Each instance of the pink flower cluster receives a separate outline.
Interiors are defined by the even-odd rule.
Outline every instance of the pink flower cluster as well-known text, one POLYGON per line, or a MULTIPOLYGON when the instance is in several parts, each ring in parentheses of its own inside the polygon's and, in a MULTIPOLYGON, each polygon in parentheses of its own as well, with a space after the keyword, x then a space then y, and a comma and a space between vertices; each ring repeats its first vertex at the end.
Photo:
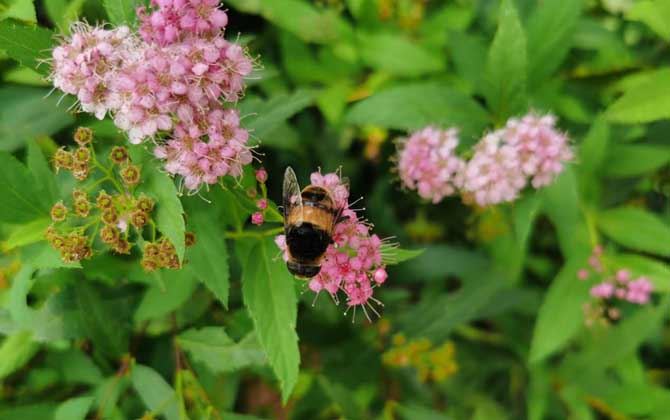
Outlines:
POLYGON ((116 125, 127 133, 132 144, 152 139, 160 143, 155 152, 156 157, 164 160, 168 173, 183 176, 186 189, 196 190, 204 184, 214 184, 224 175, 240 176, 242 167, 252 161, 252 155, 247 143, 249 135, 241 126, 238 112, 223 105, 221 100, 232 103, 238 100, 244 91, 244 78, 251 73, 254 66, 242 47, 223 38, 223 30, 227 22, 227 14, 218 8, 219 0, 152 0, 150 10, 140 6, 138 13, 141 22, 138 36, 125 27, 102 29, 79 23, 73 27, 73 35, 53 50, 53 82, 55 87, 77 96, 84 111, 95 113, 99 119, 110 113, 116 125))
POLYGON ((589 262, 590 270, 585 268, 578 271, 577 275, 580 280, 584 281, 590 278, 592 274, 591 270, 600 277, 601 281, 590 289, 590 293, 592 297, 605 300, 614 299, 640 305, 647 304, 650 300, 650 296, 653 291, 653 286, 647 277, 641 276, 634 279, 628 269, 619 269, 613 275, 605 276, 603 280, 604 270, 604 266, 602 262, 602 256, 603 252, 602 247, 597 246, 590 257, 589 262))
MULTIPOLYGON (((347 187, 336 173, 323 174, 316 172, 311 175, 311 184, 327 188, 331 193, 337 205, 343 208, 343 220, 335 226, 333 234, 334 244, 329 245, 322 261, 320 273, 311 280, 309 284, 310 289, 317 293, 325 289, 337 302, 337 295, 340 290, 345 293, 349 307, 366 305, 374 310, 369 301, 378 302, 373 296, 373 289, 383 284, 388 276, 382 258, 382 240, 376 235, 371 233, 371 227, 359 218, 354 210, 350 209, 348 204, 349 192, 347 187)), ((288 258, 287 249, 284 234, 276 237, 276 243, 284 253, 284 259, 288 258)))
POLYGON ((398 169, 400 177, 405 187, 417 191, 422 198, 431 200, 434 204, 440 202, 444 197, 452 195, 456 190, 454 182, 456 174, 462 170, 466 163, 454 153, 459 142, 457 129, 442 130, 432 127, 428 127, 412 134, 409 138, 402 140, 400 144, 401 148, 398 161, 398 169))
POLYGON ((508 120, 504 128, 487 134, 474 146, 472 157, 465 162, 454 153, 458 142, 456 129, 443 131, 428 127, 401 141, 398 163, 398 168, 403 185, 410 189, 418 190, 419 195, 436 203, 458 191, 466 202, 473 202, 482 207, 515 200, 529 183, 536 189, 548 185, 562 172, 565 163, 574 157, 567 135, 556 130, 556 118, 551 115, 539 115, 531 113, 519 119, 515 118, 508 120))

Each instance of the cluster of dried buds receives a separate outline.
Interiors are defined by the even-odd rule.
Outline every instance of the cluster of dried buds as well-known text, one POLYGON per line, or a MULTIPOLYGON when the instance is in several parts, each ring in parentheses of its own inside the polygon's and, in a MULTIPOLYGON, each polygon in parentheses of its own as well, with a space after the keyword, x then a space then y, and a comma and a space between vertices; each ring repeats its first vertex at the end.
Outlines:
MULTIPOLYGON (((54 223, 48 228, 46 236, 49 243, 58 251, 65 262, 74 262, 89 258, 94 254, 94 245, 99 244, 119 254, 130 254, 133 244, 144 245, 143 233, 150 226, 152 242, 145 243, 142 265, 147 271, 163 268, 178 269, 181 265, 173 244, 166 238, 157 239, 156 223, 151 219, 155 204, 153 199, 142 193, 136 193, 135 188, 141 181, 141 171, 138 165, 133 164, 126 148, 117 146, 112 148, 109 154, 109 166, 98 160, 92 145, 93 133, 89 128, 79 128, 73 137, 78 146, 73 150, 59 149, 54 156, 54 165, 57 170, 69 170, 77 180, 84 181, 99 175, 91 184, 72 190, 70 205, 60 200, 51 208, 51 218, 54 223), (95 192, 89 192, 106 183, 113 188, 112 193, 102 189, 95 192)), ((187 242, 194 243, 193 235, 189 233, 187 242)))

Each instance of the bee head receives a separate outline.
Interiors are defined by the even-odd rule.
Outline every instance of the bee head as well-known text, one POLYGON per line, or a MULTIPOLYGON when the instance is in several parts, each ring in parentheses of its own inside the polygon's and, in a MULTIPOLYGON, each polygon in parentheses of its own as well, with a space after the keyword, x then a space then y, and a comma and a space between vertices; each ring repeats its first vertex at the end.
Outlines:
POLYGON ((320 271, 321 267, 318 265, 306 265, 302 264, 292 261, 287 261, 287 267, 290 273, 297 277, 302 278, 311 278, 317 275, 320 271))

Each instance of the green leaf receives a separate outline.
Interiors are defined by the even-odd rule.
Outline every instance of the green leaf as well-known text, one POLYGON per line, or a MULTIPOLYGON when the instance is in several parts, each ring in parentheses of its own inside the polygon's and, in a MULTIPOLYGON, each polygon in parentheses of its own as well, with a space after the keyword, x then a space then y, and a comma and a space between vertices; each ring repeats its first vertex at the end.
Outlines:
POLYGON ((14 229, 3 243, 1 247, 3 251, 9 251, 18 247, 21 247, 45 240, 45 233, 48 226, 52 223, 51 219, 46 218, 42 218, 26 224, 18 226, 14 229))
POLYGON ((488 122, 488 117, 484 109, 476 102, 469 97, 451 88, 448 84, 442 83, 428 82, 430 83, 417 83, 398 86, 379 92, 368 98, 355 104, 351 109, 346 118, 347 122, 351 124, 366 125, 370 124, 392 129, 409 130, 421 128, 428 125, 451 126, 459 127, 465 140, 479 136, 488 122))
POLYGON ((670 253, 670 227, 655 215, 641 208, 629 207, 620 207, 599 213, 597 217, 597 224, 601 231, 611 239, 620 244, 631 249, 669 257, 670 253))
POLYGON ((617 144, 610 148, 604 168, 604 173, 609 177, 616 178, 640 176, 655 171, 670 162, 670 147, 658 145, 632 144, 617 144))
POLYGON ((76 300, 80 313, 82 326, 86 332, 87 337, 91 338, 97 351, 106 356, 113 359, 119 359, 128 350, 128 330, 126 326, 121 324, 121 322, 111 308, 103 303, 97 290, 87 281, 80 281, 75 289, 76 300))
POLYGON ((38 218, 43 218, 49 215, 49 207, 45 204, 40 196, 36 185, 32 176, 25 166, 8 153, 0 151, 0 198, 0 221, 11 223, 22 223, 32 221, 38 218))
POLYGON ((37 22, 35 7, 32 0, 9 0, 0 3, 0 20, 11 18, 33 24, 37 22))
POLYGON ((24 405, 14 404, 8 407, 0 409, 0 420, 32 419, 48 420, 52 420, 56 405, 53 403, 38 403, 36 404, 24 405))
POLYGON ((185 224, 183 216, 184 211, 181 202, 179 198, 179 194, 172 178, 157 168, 152 164, 146 164, 144 172, 146 180, 142 188, 145 192, 156 200, 156 209, 154 213, 157 226, 161 233, 165 235, 172 243, 175 247, 179 260, 183 261, 185 249, 185 224))
POLYGON ((317 378, 319 384, 328 398, 334 403, 342 414, 347 419, 358 419, 365 418, 362 409, 356 400, 352 391, 342 384, 329 380, 325 375, 319 375, 317 378))
POLYGON ((404 404, 398 405, 396 409, 402 420, 412 420, 416 419, 429 420, 450 420, 450 417, 445 414, 428 407, 409 403, 411 404, 404 404))
POLYGON ((642 22, 648 26, 657 34, 666 41, 670 41, 670 3, 665 0, 637 0, 627 12, 625 17, 630 20, 642 22))
POLYGON ((569 259, 562 268, 560 272, 552 282, 550 287, 546 294, 538 313, 531 342, 529 358, 530 363, 536 363, 540 362, 559 350, 582 328, 583 322, 582 304, 590 298, 588 292, 590 285, 577 279, 577 271, 585 265, 588 253, 576 254, 569 259))
POLYGON ((647 74, 642 81, 635 86, 626 90, 622 97, 609 106, 605 115, 610 122, 629 124, 653 122, 658 120, 670 118, 670 71, 666 70, 647 74))
POLYGON ((32 173, 34 181, 39 191, 39 195, 44 203, 48 206, 56 202, 59 195, 55 175, 51 170, 45 157, 38 145, 33 141, 29 141, 27 153, 27 168, 32 173))
POLYGON ((28 245, 21 248, 22 261, 30 261, 33 266, 37 269, 66 268, 81 268, 81 262, 65 263, 62 259, 58 251, 45 242, 40 242, 28 245))
POLYGON ((272 237, 255 243, 243 265, 242 286, 244 301, 254 322, 255 329, 259 340, 267 355, 269 363, 280 382, 283 402, 287 401, 297 381, 300 356, 298 349, 298 337, 295 330, 297 313, 297 303, 294 286, 294 279, 288 272, 282 260, 275 257, 277 249, 272 237))
MULTIPOLYGON (((189 213, 189 226, 196 236, 196 243, 189 249, 189 258, 191 262, 191 267, 197 279, 207 287, 227 309, 228 304, 230 272, 228 258, 228 249, 222 233, 212 229, 213 212, 200 209, 192 209, 189 213)), ((213 204, 210 209, 213 210, 213 204)))
POLYGON ((617 268, 629 270, 634 276, 645 276, 652 282, 655 291, 662 292, 670 292, 670 266, 660 261, 640 255, 632 254, 617 254, 613 256, 606 256, 606 260, 617 268))
POLYGON ((36 70, 44 76, 49 75, 50 69, 48 65, 39 65, 41 61, 49 58, 54 42, 54 33, 47 29, 36 26, 27 26, 7 20, 0 22, 0 50, 4 50, 8 56, 19 62, 25 66, 36 70))
POLYGON ((70 97, 61 100, 57 93, 50 94, 50 89, 21 86, 7 86, 0 89, 0 102, 3 106, 0 110, 0 150, 11 151, 23 146, 27 141, 44 136, 52 135, 73 124, 76 119, 66 110, 73 103, 70 97))
POLYGON ((93 403, 94 397, 78 397, 69 399, 59 405, 54 416, 54 420, 85 420, 88 413, 93 403))
POLYGON ((149 410, 155 414, 163 414, 167 420, 181 420, 177 398, 175 392, 159 373, 147 366, 137 364, 132 368, 131 379, 133 387, 149 410))
POLYGON ((107 13, 110 22, 115 25, 125 25, 132 26, 136 23, 137 19, 135 11, 138 4, 138 0, 103 0, 103 5, 107 13))
POLYGON ((141 322, 147 320, 164 316, 177 309, 187 302, 192 295, 197 285, 190 268, 183 268, 179 270, 168 270, 164 269, 156 272, 155 276, 161 280, 151 287, 146 292, 138 306, 134 316, 135 322, 141 322))
POLYGON ((30 332, 23 331, 10 336, 6 337, 0 346, 0 380, 5 378, 20 369, 27 364, 40 347, 34 341, 30 332))
POLYGON ((244 120, 244 125, 262 144, 266 142, 271 145, 281 141, 281 139, 270 139, 266 137, 270 134, 289 118, 313 104, 314 96, 311 92, 304 90, 300 90, 290 94, 280 94, 267 101, 262 101, 259 99, 248 99, 242 102, 240 110, 242 115, 248 114, 253 112, 255 116, 249 118, 251 121, 244 120))
POLYGON ((527 76, 526 38, 517 13, 512 0, 504 0, 499 11, 499 26, 489 51, 487 63, 484 73, 483 82, 483 91, 486 97, 489 108, 495 116, 497 122, 501 123, 508 117, 526 111, 527 103, 526 90, 527 76))
POLYGON ((588 133, 580 145, 579 150, 579 170, 586 176, 590 176, 597 173, 605 162, 608 155, 608 147, 610 136, 610 130, 609 125, 602 118, 598 117, 593 123, 588 133))
POLYGON ((248 335, 237 343, 227 336, 222 327, 206 327, 199 329, 191 329, 179 335, 178 340, 179 345, 192 356, 194 360, 204 363, 212 372, 223 373, 238 370, 253 365, 261 366, 266 363, 265 354, 253 333, 248 335))
MULTIPOLYGON (((529 19, 527 28, 528 40, 528 74, 529 84, 532 88, 536 88, 558 68, 565 58, 571 46, 577 25, 582 9, 582 0, 547 0, 537 4, 534 12, 529 19)), ((516 50, 510 50, 511 54, 516 54, 516 50)))
POLYGON ((229 0, 225 3, 245 13, 259 14, 268 21, 283 29, 296 35, 305 42, 324 43, 330 43, 336 41, 342 36, 348 36, 351 32, 351 28, 338 14, 334 9, 326 8, 318 9, 306 2, 298 0, 229 0))
POLYGON ((415 258, 421 255, 426 249, 422 249, 412 250, 402 249, 395 245, 391 244, 382 244, 381 249, 382 259, 384 264, 389 265, 395 265, 415 258))
POLYGON ((415 41, 405 36, 400 32, 396 31, 389 33, 359 33, 358 38, 361 60, 374 69, 387 72, 394 75, 412 77, 438 72, 445 68, 446 61, 443 54, 439 54, 439 50, 432 50, 426 49, 415 41))

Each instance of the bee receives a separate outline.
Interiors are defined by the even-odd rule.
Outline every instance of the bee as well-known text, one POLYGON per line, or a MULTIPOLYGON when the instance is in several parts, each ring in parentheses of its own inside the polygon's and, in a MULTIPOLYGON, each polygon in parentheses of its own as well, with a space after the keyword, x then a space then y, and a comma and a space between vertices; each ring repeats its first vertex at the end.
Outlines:
POLYGON ((301 190, 297 181, 296 176, 291 167, 287 167, 284 177, 283 186, 283 200, 284 228, 288 256, 287 267, 290 273, 297 277, 306 279, 314 277, 320 272, 322 260, 329 245, 333 243, 332 235, 335 225, 340 221, 343 209, 337 207, 332 194, 328 189, 310 184, 301 190))

